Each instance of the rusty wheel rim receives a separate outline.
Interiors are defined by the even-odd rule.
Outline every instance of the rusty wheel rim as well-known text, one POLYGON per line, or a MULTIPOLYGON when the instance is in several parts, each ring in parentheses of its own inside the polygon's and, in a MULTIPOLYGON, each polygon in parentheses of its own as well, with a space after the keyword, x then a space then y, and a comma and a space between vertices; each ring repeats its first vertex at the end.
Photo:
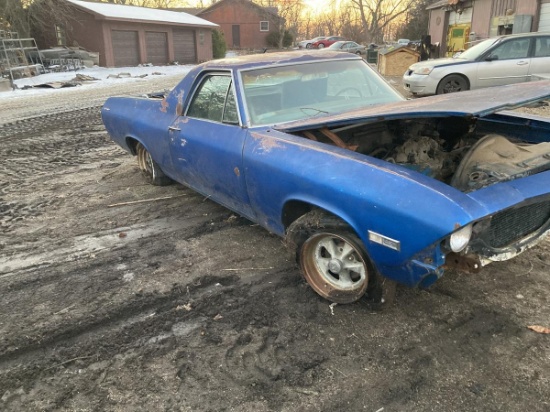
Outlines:
POLYGON ((329 233, 319 233, 309 238, 304 244, 301 251, 301 262, 305 278, 316 292, 327 299, 339 303, 351 303, 363 296, 367 288, 369 277, 369 267, 359 246, 345 236, 329 233))
POLYGON ((154 177, 154 168, 152 163, 153 161, 149 153, 143 146, 144 145, 139 144, 137 148, 137 155, 138 165, 140 169, 145 175, 150 177, 154 177))

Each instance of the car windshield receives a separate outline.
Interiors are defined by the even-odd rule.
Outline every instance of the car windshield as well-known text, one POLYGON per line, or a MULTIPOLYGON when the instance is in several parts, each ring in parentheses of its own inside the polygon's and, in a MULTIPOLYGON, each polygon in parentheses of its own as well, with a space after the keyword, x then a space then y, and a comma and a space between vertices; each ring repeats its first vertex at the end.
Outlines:
POLYGON ((457 58, 467 60, 475 60, 486 51, 495 43, 501 39, 497 38, 492 38, 483 41, 471 47, 465 51, 460 54, 457 58))
POLYGON ((362 108, 373 105, 400 101, 405 99, 388 84, 362 60, 336 60, 274 67, 245 71, 241 73, 246 106, 252 126, 281 123, 362 108))

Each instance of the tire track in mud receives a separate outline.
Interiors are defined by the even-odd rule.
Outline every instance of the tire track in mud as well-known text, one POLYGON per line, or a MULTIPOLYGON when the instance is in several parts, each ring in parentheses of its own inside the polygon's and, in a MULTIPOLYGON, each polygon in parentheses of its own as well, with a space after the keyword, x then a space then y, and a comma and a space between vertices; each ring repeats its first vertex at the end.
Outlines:
MULTIPOLYGON (((40 368, 42 377, 54 374, 76 360, 81 369, 101 360, 109 360, 132 349, 140 348, 145 353, 150 349, 164 345, 171 340, 186 340, 192 335, 207 346, 216 346, 219 342, 219 323, 224 324, 223 318, 218 319, 216 314, 225 313, 229 322, 236 317, 251 317, 247 312, 247 303, 251 297, 250 287, 243 288, 237 275, 223 275, 207 274, 185 285, 175 285, 169 292, 161 294, 149 293, 138 296, 111 309, 100 310, 84 321, 73 322, 65 328, 45 332, 37 336, 33 342, 18 346, 19 342, 14 342, 0 353, 0 387, 8 389, 15 388, 32 374, 36 380, 36 368, 40 368), (231 309, 227 310, 227 301, 232 302, 231 309), (22 367, 26 364, 33 368, 22 367)), ((259 338, 252 338, 249 330, 240 331, 231 346, 220 359, 223 363, 223 368, 213 375, 216 379, 229 377, 236 378, 235 385, 247 382, 257 382, 259 386, 291 375, 288 369, 291 365, 277 358, 279 352, 284 351, 291 339, 287 337, 280 339, 279 334, 273 328, 276 319, 271 319, 259 338)), ((259 294, 273 303, 273 298, 269 299, 269 283, 265 278, 277 278, 281 271, 273 271, 254 281, 254 294, 259 294)), ((190 376, 203 377, 210 372, 196 370, 192 371, 184 361, 175 371, 182 380, 187 380, 190 376)), ((308 369, 318 366, 324 359, 317 356, 308 369)), ((185 351, 178 353, 178 358, 185 358, 185 351)))
POLYGON ((87 107, 67 110, 62 112, 56 112, 27 118, 6 123, 0 126, 0 142, 4 142, 20 135, 28 135, 36 133, 41 134, 47 129, 53 130, 64 127, 68 124, 76 122, 84 122, 91 119, 97 119, 99 115, 102 105, 94 105, 87 107))
MULTIPOLYGON (((63 366, 67 360, 82 357, 88 358, 91 353, 95 353, 98 358, 105 356, 110 357, 127 350, 129 345, 138 345, 143 341, 165 332, 165 322, 174 317, 183 322, 190 316, 180 308, 189 301, 189 295, 193 294, 193 300, 206 298, 214 293, 224 293, 238 280, 237 276, 225 276, 221 278, 214 276, 204 276, 200 281, 174 287, 169 293, 161 294, 148 293, 138 296, 113 308, 100 309, 91 317, 59 327, 55 330, 44 330, 32 337, 25 337, 26 342, 14 341, 0 351, 0 387, 7 388, 17 387, 17 383, 26 378, 22 364, 38 366, 45 372, 53 373, 56 366, 63 366), (218 286, 224 284, 223 290, 218 286)), ((191 315, 197 317, 196 312, 191 315)))
MULTIPOLYGON (((16 122, 6 127, 0 128, 0 136, 5 132, 4 138, 0 138, 0 157, 7 160, 0 164, 0 227, 0 231, 8 233, 21 221, 39 216, 60 204, 63 200, 54 193, 45 193, 46 197, 40 198, 34 195, 44 191, 43 185, 49 186, 61 176, 69 176, 73 173, 85 171, 87 167, 112 167, 117 165, 113 162, 123 151, 112 151, 112 145, 101 123, 98 107, 93 107, 80 110, 75 110, 55 115, 40 116, 20 122, 16 122), (85 135, 86 139, 81 138, 85 135)), ((50 192, 57 189, 52 187, 50 192)))
MULTIPOLYGON (((0 351, 0 387, 13 388, 27 379, 36 379, 36 368, 42 370, 44 376, 55 374, 59 368, 63 369, 70 359, 93 358, 89 363, 104 357, 111 359, 116 353, 124 353, 130 347, 147 346, 148 342, 164 341, 167 337, 182 336, 189 327, 187 323, 202 325, 206 319, 213 319, 210 302, 214 301, 218 306, 217 310, 221 312, 228 293, 242 296, 242 292, 231 292, 231 287, 239 281, 238 275, 216 275, 216 270, 211 270, 212 274, 203 275, 187 284, 177 284, 167 293, 146 292, 134 294, 124 301, 112 304, 110 298, 101 293, 100 286, 95 286, 91 292, 93 301, 83 298, 81 303, 76 295, 73 301, 65 301, 61 306, 67 306, 70 310, 63 309, 50 315, 60 319, 48 322, 38 318, 35 325, 29 324, 30 329, 19 326, 15 334, 11 333, 3 340, 0 351), (195 309, 190 315, 181 308, 191 301, 195 309), (80 307, 78 315, 71 315, 77 302, 80 307), (177 324, 166 332, 166 322, 177 324), (95 307, 98 301, 108 303, 105 307, 95 307), (30 369, 21 365, 33 365, 30 369)), ((113 251, 99 264, 78 266, 46 278, 46 286, 60 284, 67 290, 75 290, 71 285, 74 277, 89 278, 91 284, 98 271, 105 290, 123 288, 123 276, 114 276, 115 282, 106 278, 113 275, 109 268, 117 263, 130 261, 122 265, 124 271, 137 273, 144 270, 143 266, 154 262, 139 260, 139 250, 152 242, 158 243, 159 237, 141 238, 136 245, 127 244, 128 254, 113 251)), ((246 223, 227 218, 227 211, 222 208, 223 214, 216 219, 192 225, 182 233, 176 233, 168 239, 186 237, 199 239, 204 235, 213 236, 229 227, 246 223)), ((28 287, 35 292, 41 289, 36 285, 44 280, 41 276, 44 269, 40 268, 31 281, 18 279, 12 284, 2 284, 2 293, 5 302, 10 295, 16 294, 11 300, 16 302, 18 294, 25 298, 28 287)), ((161 260, 167 259, 174 252, 163 248, 156 257, 161 260)), ((11 309, 24 311, 25 301, 20 308, 11 309)), ((171 236, 163 232, 162 236, 171 236)))

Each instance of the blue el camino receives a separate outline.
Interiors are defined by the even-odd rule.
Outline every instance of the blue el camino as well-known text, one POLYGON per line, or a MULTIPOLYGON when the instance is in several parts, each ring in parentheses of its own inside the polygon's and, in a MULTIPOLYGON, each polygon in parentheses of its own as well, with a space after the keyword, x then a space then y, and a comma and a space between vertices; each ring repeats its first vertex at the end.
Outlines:
POLYGON ((136 157, 140 168, 151 184, 164 185, 176 180, 284 238, 289 249, 294 253, 307 282, 319 294, 332 302, 349 303, 376 293, 385 278, 407 285, 427 287, 443 275, 446 266, 476 272, 489 262, 509 259, 538 243, 550 229, 550 121, 506 110, 550 98, 550 82, 535 82, 413 100, 404 99, 358 56, 343 53, 298 51, 286 53, 272 53, 212 61, 195 67, 166 95, 147 98, 114 97, 107 100, 102 110, 103 123, 114 141, 136 157))

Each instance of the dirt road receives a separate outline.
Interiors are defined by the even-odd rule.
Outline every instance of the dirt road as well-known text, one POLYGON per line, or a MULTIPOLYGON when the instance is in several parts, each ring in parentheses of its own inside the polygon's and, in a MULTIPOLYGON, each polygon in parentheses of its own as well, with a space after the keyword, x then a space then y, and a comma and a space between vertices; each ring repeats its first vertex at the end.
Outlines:
MULTIPOLYGON (((397 289, 397 304, 381 312, 365 302, 332 306, 308 289, 280 239, 180 185, 157 188, 143 183, 134 160, 108 140, 96 106, 109 94, 137 92, 123 87, 96 93, 93 98, 71 100, 82 110, 72 111, 52 99, 42 107, 19 102, 0 102, 0 113, 12 113, 0 120, 0 236, 0 410, 5 411, 379 411, 550 411, 550 336, 530 331, 528 325, 550 326, 550 255, 548 242, 506 263, 492 264, 477 276, 450 271, 432 290, 397 289)), ((175 80, 164 79, 157 84, 140 84, 140 92, 155 91, 175 80)))

